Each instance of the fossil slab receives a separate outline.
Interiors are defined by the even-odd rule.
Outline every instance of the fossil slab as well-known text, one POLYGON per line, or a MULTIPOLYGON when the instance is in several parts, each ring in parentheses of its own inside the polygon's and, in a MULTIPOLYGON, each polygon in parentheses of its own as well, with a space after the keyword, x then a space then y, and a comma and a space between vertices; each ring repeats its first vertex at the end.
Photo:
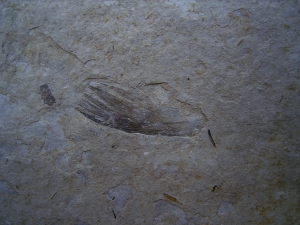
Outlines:
POLYGON ((181 136, 194 136, 202 127, 204 122, 200 111, 185 104, 184 109, 173 107, 172 104, 161 104, 157 98, 150 97, 152 93, 147 93, 137 88, 119 84, 108 80, 96 79, 85 84, 84 96, 79 104, 78 111, 91 120, 100 124, 130 133, 138 133, 150 135, 181 136))

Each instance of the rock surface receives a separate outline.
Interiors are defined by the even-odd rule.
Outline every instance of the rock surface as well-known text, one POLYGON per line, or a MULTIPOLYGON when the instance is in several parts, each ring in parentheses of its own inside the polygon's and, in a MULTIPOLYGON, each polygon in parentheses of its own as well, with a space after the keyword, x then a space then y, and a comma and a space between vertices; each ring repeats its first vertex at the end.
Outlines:
POLYGON ((105 1, 81 0, 47 1, 12 0, 0 2, 1 39, 0 114, 0 224, 201 224, 299 224, 300 146, 300 82, 299 1, 256 0, 222 1, 171 0, 167 1, 105 1), (103 80, 121 87, 101 92, 96 100, 91 97, 86 115, 77 110, 86 95, 86 83, 103 80), (121 118, 126 126, 121 126, 115 118, 121 118), (151 132, 142 132, 151 126, 151 132), (125 128, 130 125, 134 132, 125 128))

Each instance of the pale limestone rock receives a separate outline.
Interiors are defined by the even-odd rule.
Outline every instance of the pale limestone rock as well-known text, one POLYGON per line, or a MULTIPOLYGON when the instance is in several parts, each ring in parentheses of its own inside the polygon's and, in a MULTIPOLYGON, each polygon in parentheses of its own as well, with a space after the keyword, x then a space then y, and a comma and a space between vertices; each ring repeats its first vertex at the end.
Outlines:
MULTIPOLYGON (((299 151, 300 85, 299 1, 277 1, 273 0, 257 1, 213 1, 183 0, 157 1, 106 1, 80 0, 48 1, 11 0, 0 2, 0 38, 1 42, 0 111, 0 224, 217 224, 297 224, 299 220, 299 182, 300 156, 299 151), (184 127, 176 126, 175 136, 163 136, 169 132, 155 132, 151 135, 125 132, 117 127, 104 126, 89 119, 77 110, 86 90, 86 84, 99 79, 105 79, 118 84, 124 93, 115 101, 107 101, 106 105, 121 112, 123 106, 118 99, 131 101, 130 107, 136 110, 136 118, 146 107, 148 114, 153 109, 155 115, 161 115, 159 122, 162 130, 184 120, 184 127), (195 132, 182 132, 196 127, 195 132), (133 103, 137 97, 139 104, 133 103), (210 129, 212 138, 207 135, 210 129)), ((107 110, 113 114, 116 110, 107 110)))

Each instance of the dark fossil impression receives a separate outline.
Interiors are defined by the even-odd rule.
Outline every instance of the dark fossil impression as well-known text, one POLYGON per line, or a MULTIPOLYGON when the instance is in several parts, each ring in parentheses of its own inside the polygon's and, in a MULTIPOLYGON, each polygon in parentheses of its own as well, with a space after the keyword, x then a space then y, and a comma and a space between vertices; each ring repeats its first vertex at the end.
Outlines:
POLYGON ((42 96, 43 100, 44 98, 44 103, 49 105, 50 106, 57 102, 56 101, 48 85, 46 84, 44 84, 40 86, 40 92, 42 96))
POLYGON ((164 104, 160 103, 159 99, 151 97, 152 93, 146 93, 137 88, 122 85, 122 86, 117 83, 100 79, 95 79, 85 84, 84 96, 76 109, 92 121, 99 123, 103 125, 130 133, 138 133, 150 135, 183 136, 191 136, 195 135, 197 130, 201 129, 203 124, 203 119, 199 111, 187 106, 178 108, 171 104, 164 104))

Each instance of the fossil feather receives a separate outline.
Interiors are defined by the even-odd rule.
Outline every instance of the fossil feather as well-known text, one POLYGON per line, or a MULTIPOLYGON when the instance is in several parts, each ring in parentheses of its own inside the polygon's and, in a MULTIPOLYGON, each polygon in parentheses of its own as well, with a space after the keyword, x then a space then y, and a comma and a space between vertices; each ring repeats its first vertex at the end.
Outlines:
POLYGON ((180 109, 172 107, 172 105, 160 104, 159 101, 153 101, 153 98, 149 98, 150 93, 146 93, 137 88, 121 85, 115 82, 100 79, 96 79, 85 84, 85 91, 77 109, 80 112, 89 119, 103 125, 130 133, 138 133, 150 135, 183 136, 192 136, 195 134, 195 130, 202 128, 203 123, 203 119, 197 110, 190 108, 188 112, 182 113, 180 109))

